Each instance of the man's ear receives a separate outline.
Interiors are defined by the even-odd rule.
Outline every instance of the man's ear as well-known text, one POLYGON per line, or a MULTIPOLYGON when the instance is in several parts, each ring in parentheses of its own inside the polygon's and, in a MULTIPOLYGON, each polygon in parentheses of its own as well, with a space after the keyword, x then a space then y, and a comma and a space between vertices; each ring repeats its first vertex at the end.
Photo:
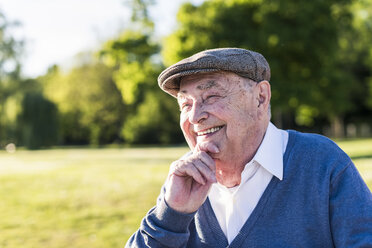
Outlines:
POLYGON ((271 89, 270 84, 268 81, 264 80, 258 83, 256 87, 257 87, 258 91, 257 98, 258 108, 263 108, 263 110, 268 110, 269 104, 270 104, 271 94, 271 89))

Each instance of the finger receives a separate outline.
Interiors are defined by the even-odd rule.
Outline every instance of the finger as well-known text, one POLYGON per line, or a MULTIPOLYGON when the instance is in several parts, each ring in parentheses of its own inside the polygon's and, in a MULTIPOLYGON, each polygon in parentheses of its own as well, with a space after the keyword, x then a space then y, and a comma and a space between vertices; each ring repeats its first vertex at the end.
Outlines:
POLYGON ((205 152, 201 151, 194 154, 194 156, 195 156, 199 159, 206 165, 207 165, 210 170, 211 170, 214 174, 216 169, 215 166, 215 162, 212 157, 205 152))
POLYGON ((205 181, 202 175, 199 170, 195 167, 193 163, 181 163, 183 164, 178 164, 176 165, 172 174, 182 177, 189 176, 193 178, 194 180, 200 184, 205 185, 205 181))
POLYGON ((204 178, 213 183, 217 182, 216 181, 216 179, 215 172, 214 172, 204 163, 200 160, 195 160, 194 163, 195 166, 199 171, 204 178))
POLYGON ((218 148, 214 143, 210 142, 201 142, 199 143, 195 146, 194 152, 195 151, 201 151, 213 153, 219 153, 219 149, 218 148))

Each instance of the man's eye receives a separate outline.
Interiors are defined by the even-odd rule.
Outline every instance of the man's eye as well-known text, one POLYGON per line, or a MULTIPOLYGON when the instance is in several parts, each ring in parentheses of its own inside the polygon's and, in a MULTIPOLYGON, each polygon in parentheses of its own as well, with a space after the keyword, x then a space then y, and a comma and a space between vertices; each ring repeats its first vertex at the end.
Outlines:
POLYGON ((211 95, 207 97, 207 99, 215 97, 218 97, 218 95, 211 95))
POLYGON ((189 108, 191 105, 187 103, 183 104, 180 106, 180 111, 182 111, 189 108))
POLYGON ((208 101, 212 101, 216 100, 221 96, 217 95, 211 95, 207 96, 205 100, 208 101))

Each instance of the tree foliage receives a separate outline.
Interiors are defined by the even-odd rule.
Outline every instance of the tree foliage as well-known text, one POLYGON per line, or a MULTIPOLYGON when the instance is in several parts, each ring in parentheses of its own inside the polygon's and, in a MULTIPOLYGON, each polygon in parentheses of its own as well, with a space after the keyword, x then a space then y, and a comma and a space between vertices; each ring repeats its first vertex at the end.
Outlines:
POLYGON ((159 59, 160 46, 153 38, 153 23, 149 18, 147 8, 153 1, 133 0, 132 2, 133 13, 132 20, 133 24, 131 28, 126 30, 116 39, 108 41, 100 53, 107 65, 114 69, 114 80, 121 93, 124 102, 128 110, 127 115, 122 128, 122 136, 127 143, 145 143, 149 144, 160 143, 173 143, 182 141, 182 136, 179 130, 177 108, 173 98, 160 91, 157 85, 157 77, 164 68, 159 59))
POLYGON ((154 144, 158 143, 165 144, 169 144, 182 142, 183 138, 179 131, 178 116, 175 100, 170 97, 164 95, 164 93, 159 91, 151 91, 147 93, 143 102, 138 107, 136 114, 130 115, 124 125, 122 131, 123 135, 128 143, 139 144, 143 143, 154 144))
POLYGON ((122 33, 118 39, 109 41, 105 44, 101 54, 108 65, 115 69, 114 74, 114 79, 117 86, 120 90, 122 94, 124 102, 129 105, 135 105, 142 101, 144 96, 143 95, 147 90, 154 87, 154 82, 156 82, 157 75, 161 67, 152 61, 152 56, 155 56, 159 51, 159 45, 151 42, 150 36, 139 31, 127 30, 122 33))
POLYGON ((22 104, 22 111, 18 117, 18 121, 19 143, 25 146, 29 149, 37 149, 42 147, 49 146, 57 144, 58 134, 58 113, 56 105, 48 100, 44 98, 43 94, 37 93, 26 93, 23 99, 22 104))
POLYGON ((310 128, 314 131, 322 131, 323 126, 330 125, 342 132, 342 122, 357 123, 372 121, 372 0, 313 0, 207 0, 198 6, 188 3, 182 5, 177 15, 178 25, 175 31, 164 39, 163 49, 154 34, 154 24, 150 17, 148 9, 155 2, 151 0, 125 0, 132 8, 131 21, 128 28, 114 38, 104 43, 98 54, 81 53, 75 66, 66 72, 55 65, 44 75, 35 79, 21 78, 19 58, 22 52, 22 43, 10 34, 16 23, 9 22, 0 9, 0 145, 13 142, 35 148, 58 144, 87 144, 100 145, 119 141, 131 144, 177 143, 184 141, 179 126, 179 114, 175 100, 160 90, 157 85, 157 77, 165 67, 204 49, 223 47, 240 47, 258 51, 266 57, 271 67, 272 105, 274 122, 287 128, 310 128))
POLYGON ((299 0, 209 0, 198 6, 187 3, 182 6, 178 13, 178 29, 165 40, 163 55, 166 64, 168 65, 197 52, 206 49, 220 47, 241 47, 261 52, 268 59, 272 72, 271 84, 272 88, 272 98, 274 117, 279 112, 289 116, 295 115, 297 125, 312 125, 315 117, 323 117, 331 121, 336 117, 341 116, 356 106, 352 96, 363 88, 355 73, 349 70, 350 62, 343 59, 348 56, 349 50, 344 46, 345 40, 352 42, 349 36, 356 32, 353 22, 354 18, 352 10, 353 0, 308 1, 299 0))
POLYGON ((61 116, 61 128, 63 143, 72 144, 79 144, 89 143, 94 145, 110 143, 118 140, 124 113, 124 106, 122 102, 120 93, 112 80, 112 70, 96 60, 75 68, 65 74, 56 67, 50 69, 48 74, 39 79, 43 82, 44 92, 47 98, 58 105, 61 116))
POLYGON ((19 57, 22 51, 23 42, 15 38, 11 33, 12 29, 17 26, 17 22, 10 22, 0 8, 0 143, 14 141, 15 137, 15 115, 16 107, 12 105, 18 100, 11 96, 15 94, 20 85, 19 86, 20 74, 20 68, 19 57))
POLYGON ((11 29, 20 24, 16 22, 10 22, 6 17, 4 13, 0 9, 0 86, 5 86, 1 84, 7 83, 6 80, 17 78, 19 78, 20 66, 19 57, 22 51, 23 43, 22 41, 18 40, 13 36, 11 34, 11 29))

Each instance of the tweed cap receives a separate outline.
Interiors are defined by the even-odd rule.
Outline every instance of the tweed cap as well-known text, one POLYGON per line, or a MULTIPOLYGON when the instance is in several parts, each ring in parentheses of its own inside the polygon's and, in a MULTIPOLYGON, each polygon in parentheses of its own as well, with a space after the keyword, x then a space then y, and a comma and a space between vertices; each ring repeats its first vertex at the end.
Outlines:
POLYGON ((171 95, 176 97, 179 90, 179 85, 181 77, 193 74, 221 71, 229 71, 250 79, 256 82, 259 82, 265 80, 270 81, 270 68, 268 63, 264 57, 259 53, 244 49, 238 48, 220 48, 216 49, 206 50, 184 59, 164 70, 158 77, 158 83, 161 89, 171 95))

